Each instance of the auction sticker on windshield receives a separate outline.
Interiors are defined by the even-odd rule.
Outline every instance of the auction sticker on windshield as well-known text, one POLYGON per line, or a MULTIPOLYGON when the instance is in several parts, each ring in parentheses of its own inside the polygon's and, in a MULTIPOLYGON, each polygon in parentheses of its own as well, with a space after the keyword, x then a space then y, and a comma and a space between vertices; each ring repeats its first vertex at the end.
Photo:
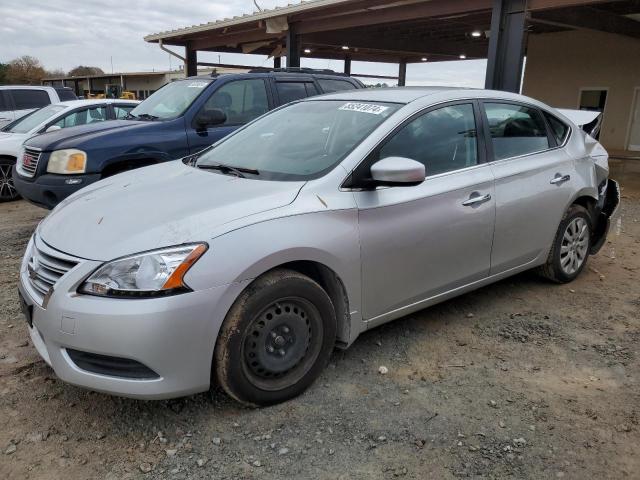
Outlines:
POLYGON ((191 82, 188 86, 188 88, 203 88, 207 86, 208 84, 208 82, 198 81, 194 81, 196 82, 191 82))
POLYGON ((381 114, 390 107, 378 105, 366 103, 356 103, 352 102, 344 105, 339 108, 339 110, 352 111, 377 115, 381 114))

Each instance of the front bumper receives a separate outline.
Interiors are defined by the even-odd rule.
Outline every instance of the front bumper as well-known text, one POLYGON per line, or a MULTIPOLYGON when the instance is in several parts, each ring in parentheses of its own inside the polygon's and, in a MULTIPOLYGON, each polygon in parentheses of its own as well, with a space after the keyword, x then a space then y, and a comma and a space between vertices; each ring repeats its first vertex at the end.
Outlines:
MULTIPOLYGON (((227 311, 245 285, 240 283, 167 297, 151 299, 114 299, 77 294, 77 287, 101 262, 80 259, 78 265, 61 277, 46 300, 33 288, 27 267, 28 261, 23 261, 20 276, 19 290, 31 315, 32 323, 29 329, 34 346, 60 379, 71 384, 102 392, 140 399, 160 399, 177 397, 208 390, 210 385, 213 352, 218 332, 227 311), (98 358, 107 357, 130 360, 143 365, 156 374, 154 378, 128 378, 114 374, 105 374, 98 370, 88 371, 85 363, 79 365, 71 358, 78 352, 93 354, 98 358)), ((39 242, 43 248, 50 248, 37 237, 29 244, 25 258, 29 257, 33 242, 39 242)))
POLYGON ((22 197, 38 206, 49 209, 53 209, 60 202, 73 193, 101 179, 101 174, 66 175, 46 174, 31 178, 20 176, 15 165, 12 170, 12 176, 15 187, 22 197), (78 183, 69 184, 71 180, 78 183))
POLYGON ((620 188, 618 182, 609 178, 607 181, 606 192, 604 196, 598 203, 598 209, 594 227, 594 231, 592 236, 590 254, 595 254, 601 249, 605 242, 610 228, 611 220, 617 213, 620 203, 620 188))

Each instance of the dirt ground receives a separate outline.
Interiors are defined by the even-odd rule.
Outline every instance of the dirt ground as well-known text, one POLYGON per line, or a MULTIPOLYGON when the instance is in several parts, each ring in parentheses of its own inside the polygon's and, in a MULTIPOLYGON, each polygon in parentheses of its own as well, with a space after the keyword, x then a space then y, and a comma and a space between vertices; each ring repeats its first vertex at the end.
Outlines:
POLYGON ((547 283, 529 272, 364 333, 348 351, 336 351, 328 369, 304 396, 282 405, 260 410, 244 409, 217 391, 174 401, 147 402, 111 397, 63 384, 39 357, 30 342, 17 300, 16 287, 20 257, 32 231, 45 212, 22 202, 0 205, 0 479, 174 478, 179 479, 417 479, 432 478, 603 479, 640 478, 640 162, 613 162, 614 175, 624 187, 620 220, 613 225, 609 241, 574 284, 560 286, 547 283), (389 368, 386 376, 378 373, 380 365, 389 368))

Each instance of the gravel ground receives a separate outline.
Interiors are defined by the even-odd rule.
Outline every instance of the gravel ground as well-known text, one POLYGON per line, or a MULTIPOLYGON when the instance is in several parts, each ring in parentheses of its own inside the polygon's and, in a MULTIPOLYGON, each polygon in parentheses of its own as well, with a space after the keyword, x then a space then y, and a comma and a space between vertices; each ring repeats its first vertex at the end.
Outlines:
POLYGON ((365 333, 348 351, 336 351, 328 369, 306 394, 283 405, 260 410, 244 409, 217 391, 172 401, 148 402, 117 398, 64 385, 38 356, 31 345, 16 297, 17 272, 22 252, 33 229, 46 212, 20 201, 0 206, 0 479, 96 478, 195 479, 292 479, 557 478, 640 478, 640 387, 638 382, 640 329, 640 174, 640 164, 615 165, 625 187, 620 221, 613 226, 609 241, 574 284, 560 286, 549 284, 528 272, 365 333))

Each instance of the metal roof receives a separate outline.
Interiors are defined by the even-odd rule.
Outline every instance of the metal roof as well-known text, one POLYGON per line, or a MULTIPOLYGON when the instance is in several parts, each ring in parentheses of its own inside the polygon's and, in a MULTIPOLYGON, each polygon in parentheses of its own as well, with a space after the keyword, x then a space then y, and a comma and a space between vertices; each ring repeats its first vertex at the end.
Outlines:
MULTIPOLYGON (((277 6, 271 9, 265 9, 248 14, 241 15, 205 23, 152 34, 145 36, 144 40, 148 42, 156 41, 182 35, 202 32, 210 30, 229 27, 245 23, 249 21, 259 21, 291 14, 295 14, 311 10, 352 2, 354 0, 303 0, 296 4, 290 4, 286 6, 277 6)), ((410 1, 408 2, 397 2, 400 3, 414 3, 410 1)))

